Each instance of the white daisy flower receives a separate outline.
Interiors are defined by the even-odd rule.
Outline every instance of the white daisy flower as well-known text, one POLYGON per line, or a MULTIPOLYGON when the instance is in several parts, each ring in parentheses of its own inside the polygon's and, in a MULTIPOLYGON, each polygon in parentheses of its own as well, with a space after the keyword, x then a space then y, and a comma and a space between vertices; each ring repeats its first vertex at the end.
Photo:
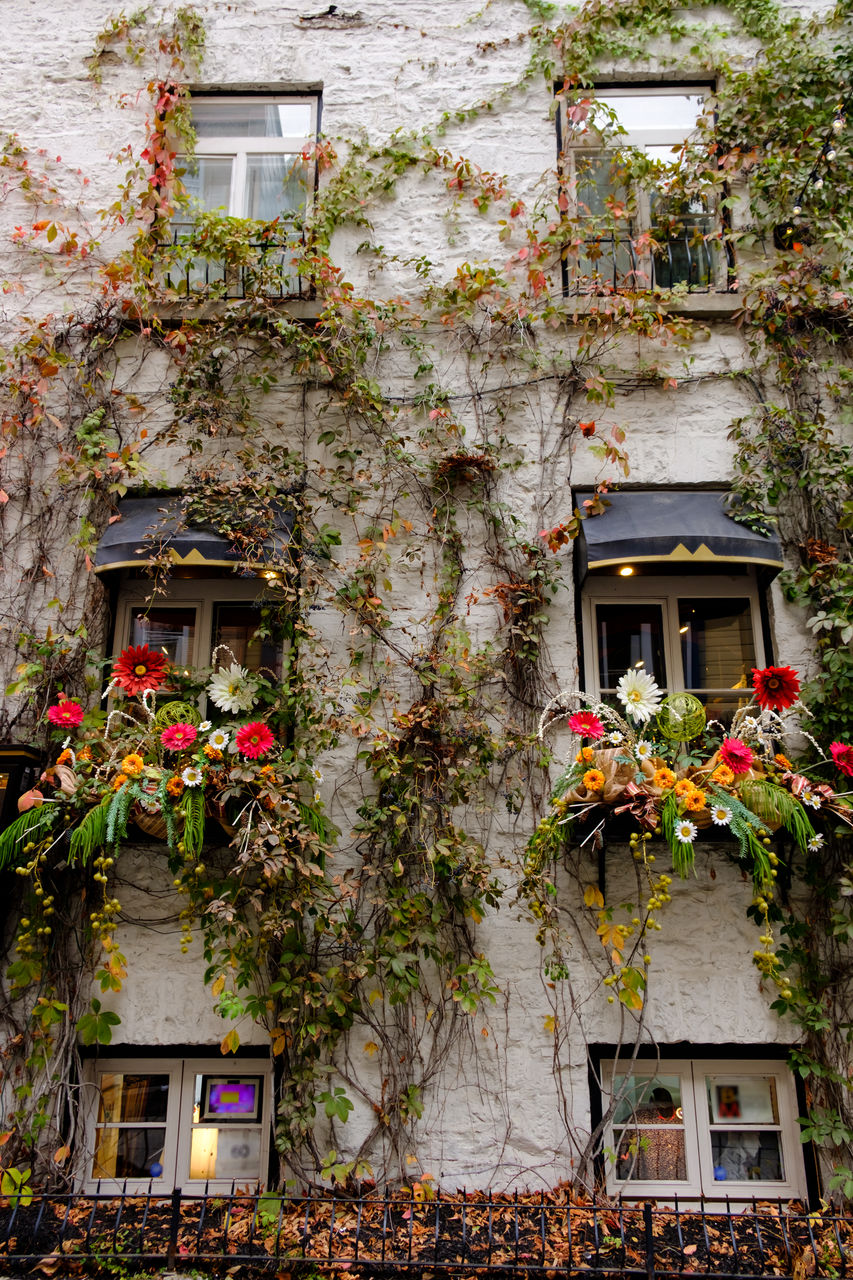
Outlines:
POLYGON ((647 672, 635 669, 631 669, 618 680, 617 695, 625 707, 628 715, 637 722, 646 723, 659 708, 662 695, 658 685, 647 672))
POLYGON ((158 801, 151 796, 146 794, 141 794, 138 799, 138 804, 146 813, 154 815, 160 813, 161 807, 158 801))
POLYGON ((203 720, 199 726, 199 732, 204 733, 208 732, 212 727, 212 722, 208 720, 203 720))
POLYGON ((824 844, 824 836, 821 834, 816 834, 808 841, 807 848, 809 852, 816 852, 820 850, 824 844))
POLYGON ((711 816, 714 824, 720 826, 726 826, 730 824, 732 816, 732 811, 724 805, 716 805, 711 808, 711 816))
POLYGON ((254 706, 257 698, 257 684, 250 676, 249 671, 235 662, 228 668, 215 673, 211 678, 207 687, 207 693, 214 705, 219 709, 233 714, 248 711, 254 706))
POLYGON ((642 760, 648 759, 652 757, 654 749, 651 742, 644 740, 639 740, 636 745, 634 753, 637 759, 642 760))
POLYGON ((760 732, 760 722, 754 717, 749 716, 744 718, 739 727, 741 736, 753 735, 760 732))
POLYGON ((186 787, 195 787, 201 785, 203 778, 202 770, 195 766, 188 766, 182 772, 181 777, 186 787))
POLYGON ((231 736, 223 729, 216 729, 209 735, 208 742, 210 746, 219 751, 223 751, 228 745, 231 736))
POLYGON ((297 805, 289 799, 286 799, 281 802, 280 809, 281 816, 288 820, 295 821, 299 820, 300 816, 300 812, 297 805))
POLYGON ((317 766, 313 766, 310 771, 310 774, 316 784, 321 784, 324 780, 324 776, 321 770, 317 766))
POLYGON ((802 803, 816 810, 821 807, 821 798, 812 789, 807 787, 802 792, 800 798, 802 803))
POLYGON ((622 744, 624 740, 624 735, 619 731, 612 731, 607 737, 607 742, 613 746, 618 746, 622 744))
POLYGON ((313 797, 313 802, 316 804, 320 803, 322 797, 320 791, 315 791, 313 797))
POLYGON ((675 834, 678 841, 683 844, 692 844, 698 832, 696 825, 687 819, 684 819, 675 825, 675 834))

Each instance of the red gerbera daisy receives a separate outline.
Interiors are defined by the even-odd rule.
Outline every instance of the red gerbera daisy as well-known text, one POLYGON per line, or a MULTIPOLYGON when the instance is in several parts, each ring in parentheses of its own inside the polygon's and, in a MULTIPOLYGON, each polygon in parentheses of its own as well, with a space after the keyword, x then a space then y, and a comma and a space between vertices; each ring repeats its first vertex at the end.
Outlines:
POLYGON ((800 684, 796 671, 789 666, 779 667, 770 666, 761 670, 753 669, 753 685, 757 702, 761 708, 779 711, 785 710, 797 701, 800 690, 800 684))
POLYGON ((263 756, 274 744, 274 738, 268 726, 263 722, 253 722, 238 728, 236 735, 236 746, 241 755, 253 759, 263 756))
POLYGON ((150 650, 147 644, 140 646, 132 646, 122 651, 113 668, 112 675, 117 685, 131 695, 142 693, 147 689, 157 689, 164 683, 166 672, 166 659, 162 653, 150 650))
POLYGON ((178 723, 166 728, 161 734, 161 743, 167 750, 180 750, 193 744, 197 737, 197 730, 193 725, 186 723, 178 723))
POLYGON ((850 777, 853 777, 853 746, 837 742, 830 743, 830 751, 834 762, 836 766, 841 772, 850 777))
POLYGON ((725 738, 718 752, 722 760, 731 770, 735 775, 747 773, 751 767, 753 759, 753 754, 750 748, 738 738, 725 738))
POLYGON ((601 722, 591 711, 580 711, 572 715, 568 721, 568 726, 571 731, 581 736, 597 740, 604 736, 604 727, 601 722))
POLYGON ((51 724, 58 727, 68 728, 79 726, 85 716, 82 706, 75 701, 62 698, 59 703, 48 708, 47 717, 51 724))

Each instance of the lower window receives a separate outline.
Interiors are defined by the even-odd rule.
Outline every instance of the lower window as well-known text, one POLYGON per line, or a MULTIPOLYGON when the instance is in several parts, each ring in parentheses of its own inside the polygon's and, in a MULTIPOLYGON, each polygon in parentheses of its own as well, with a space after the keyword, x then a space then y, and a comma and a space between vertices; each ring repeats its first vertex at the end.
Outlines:
POLYGON ((168 1189, 196 1182, 224 1187, 236 1182, 245 1185, 267 1180, 270 1074, 263 1060, 224 1064, 220 1059, 133 1060, 129 1059, 99 1060, 89 1075, 95 1090, 88 1125, 87 1181, 90 1186, 168 1189))
POLYGON ((802 1152, 797 1124, 793 1080, 783 1064, 692 1060, 666 1060, 655 1065, 636 1063, 631 1071, 618 1063, 603 1063, 604 1083, 614 1104, 606 1142, 607 1190, 624 1196, 661 1195, 745 1198, 756 1196, 786 1198, 805 1194, 802 1152))

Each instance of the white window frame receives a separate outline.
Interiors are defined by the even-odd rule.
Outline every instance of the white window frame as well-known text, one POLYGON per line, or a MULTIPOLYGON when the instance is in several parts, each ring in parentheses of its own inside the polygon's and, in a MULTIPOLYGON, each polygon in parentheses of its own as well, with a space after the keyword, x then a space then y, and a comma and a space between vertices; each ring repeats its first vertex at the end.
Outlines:
MULTIPOLYGON (((603 1102, 606 1109, 621 1080, 674 1076, 680 1078, 687 1178, 683 1181, 640 1179, 617 1179, 614 1160, 609 1159, 606 1172, 606 1188, 609 1194, 625 1199, 671 1196, 687 1199, 750 1201, 754 1198, 780 1200, 804 1197, 807 1191, 793 1076, 785 1064, 778 1060, 700 1059, 662 1059, 652 1061, 639 1059, 632 1064, 610 1060, 601 1062, 603 1102), (715 1179, 711 1140, 712 1124, 707 1115, 706 1078, 716 1076, 765 1076, 774 1078, 779 1116, 779 1125, 756 1123, 751 1130, 747 1125, 740 1126, 746 1131, 774 1131, 779 1132, 784 1181, 715 1179)), ((605 1150, 615 1153, 617 1141, 612 1120, 606 1125, 605 1150)))
MULTIPOLYGON (((215 1192, 228 1192, 235 1178, 191 1179, 189 1175, 194 1101, 195 1076, 201 1074, 213 1076, 258 1077, 262 1080, 262 1099, 258 1124, 260 1128, 260 1149, 257 1178, 250 1181, 265 1184, 267 1176, 272 1108, 272 1075, 269 1060, 264 1058, 231 1059, 220 1056, 208 1058, 117 1057, 88 1060, 84 1070, 84 1097, 85 1169, 82 1174, 84 1192, 119 1192, 125 1189, 131 1194, 142 1194, 150 1190, 167 1192, 179 1186, 190 1192, 202 1190, 206 1187, 215 1192), (96 1134, 101 1075, 108 1073, 170 1076, 166 1119, 163 1126, 166 1130, 161 1176, 157 1178, 99 1178, 90 1176, 97 1143, 96 1134)), ((245 1186, 245 1176, 235 1180, 245 1186)))
MULTIPOLYGON (((694 84, 618 85, 599 84, 592 90, 564 96, 561 106, 561 128, 562 138, 561 169, 577 208, 577 188, 583 177, 578 168, 578 159, 630 147, 642 149, 649 146, 679 146, 688 140, 679 126, 664 128, 634 128, 607 138, 586 122, 580 129, 570 120, 568 110, 576 98, 616 100, 629 97, 660 98, 690 95, 707 98, 716 91, 709 80, 694 84)), ((634 193, 636 201, 636 219, 625 219, 625 234, 618 239, 610 256, 603 240, 601 263, 611 262, 621 251, 631 257, 627 245, 653 229, 649 193, 645 188, 637 187, 634 193)), ((651 288, 654 278, 654 267, 651 254, 633 251, 637 264, 636 278, 632 280, 629 272, 622 287, 630 291, 651 288)), ((711 266, 709 283, 689 285, 698 290, 725 290, 727 265, 724 253, 707 250, 711 266)), ((577 285, 591 277, 582 270, 582 258, 573 269, 569 266, 570 283, 577 285)), ((719 210, 711 207, 706 214, 709 224, 720 227, 719 210)), ((603 284, 613 277, 613 270, 601 272, 603 284)))
MULTIPOLYGON (((189 666, 195 668, 207 667, 211 662, 213 643, 213 629, 216 605, 254 605, 261 593, 262 585, 258 578, 240 578, 235 576, 210 579, 171 579, 167 593, 152 600, 147 599, 146 582, 142 580, 128 580, 121 588, 117 606, 115 636, 115 650, 116 656, 131 643, 133 615, 149 608, 159 610, 195 608, 196 612, 194 651, 189 666)), ((220 660, 227 666, 231 660, 226 653, 220 660)), ((286 649, 282 646, 282 657, 286 649)))
MULTIPOLYGON (((590 574, 581 588, 586 684, 586 692, 595 698, 601 696, 599 677, 598 629, 596 623, 596 606, 600 604, 623 604, 628 611, 635 604, 658 604, 662 607, 664 657, 667 679, 666 684, 655 675, 659 685, 667 693, 685 690, 682 666, 678 610, 678 600, 707 598, 748 600, 757 669, 766 665, 761 620, 760 598, 754 571, 749 571, 744 575, 712 575, 700 577, 643 575, 631 578, 590 574)), ((693 691, 712 694, 733 694, 733 689, 709 688, 693 691)), ((744 687, 744 697, 749 696, 749 688, 744 687)))
MULTIPOLYGON (((235 105, 310 105, 312 109, 312 127, 309 133, 286 136, 236 136, 224 135, 197 139, 194 148, 195 158, 232 159, 231 186, 228 216, 245 217, 243 210, 246 193, 247 160, 249 156, 278 154, 298 156, 305 147, 316 140, 319 115, 319 94, 295 95, 291 94, 241 95, 206 92, 200 92, 190 97, 190 109, 194 103, 225 101, 235 105)), ((311 194, 306 191, 306 202, 311 194)))

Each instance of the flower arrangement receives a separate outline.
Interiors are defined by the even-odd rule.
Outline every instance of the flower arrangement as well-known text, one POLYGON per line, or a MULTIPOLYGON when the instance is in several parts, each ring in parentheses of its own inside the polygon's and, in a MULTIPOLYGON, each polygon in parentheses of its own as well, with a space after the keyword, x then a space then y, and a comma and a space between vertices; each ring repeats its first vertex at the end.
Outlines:
POLYGON ((630 671, 618 681, 617 694, 625 715, 576 691, 562 691, 547 706, 540 721, 539 736, 568 713, 568 727, 579 740, 578 749, 555 786, 549 815, 541 822, 528 845, 526 870, 534 874, 556 855, 570 828, 587 821, 598 808, 633 817, 643 833, 663 835, 670 847, 675 871, 684 878, 693 866, 695 841, 702 829, 727 828, 760 889, 769 887, 776 874, 770 833, 783 826, 801 849, 815 852, 826 838, 813 824, 837 818, 853 826, 853 808, 842 793, 808 775, 830 763, 842 774, 853 778, 853 745, 834 742, 827 757, 800 724, 807 711, 799 701, 800 683, 792 667, 753 669, 753 701, 737 711, 727 731, 718 721, 707 722, 703 705, 689 693, 665 696, 648 673, 630 671), (796 729, 819 751, 819 764, 799 771, 774 745, 790 736, 792 727, 780 712, 794 712, 796 729), (700 750, 689 746, 701 738, 700 750))
POLYGON ((219 723, 202 719, 195 703, 182 700, 177 670, 172 670, 164 656, 143 645, 125 648, 113 666, 109 690, 124 700, 111 713, 86 712, 79 702, 62 696, 47 712, 47 721, 62 744, 55 761, 44 771, 39 786, 20 798, 20 816, 0 837, 0 866, 21 862, 22 855, 49 837, 53 843, 67 834, 70 860, 87 861, 100 850, 115 852, 127 837, 131 822, 145 833, 166 840, 171 852, 198 858, 205 836, 206 819, 213 818, 244 848, 262 829, 281 846, 309 832, 325 840, 333 830, 324 817, 317 784, 323 775, 281 743, 273 731, 280 712, 281 691, 272 673, 250 672, 234 661, 223 669, 188 677, 194 688, 207 694, 208 704, 221 714, 219 723), (157 697, 168 694, 158 709, 157 697))

